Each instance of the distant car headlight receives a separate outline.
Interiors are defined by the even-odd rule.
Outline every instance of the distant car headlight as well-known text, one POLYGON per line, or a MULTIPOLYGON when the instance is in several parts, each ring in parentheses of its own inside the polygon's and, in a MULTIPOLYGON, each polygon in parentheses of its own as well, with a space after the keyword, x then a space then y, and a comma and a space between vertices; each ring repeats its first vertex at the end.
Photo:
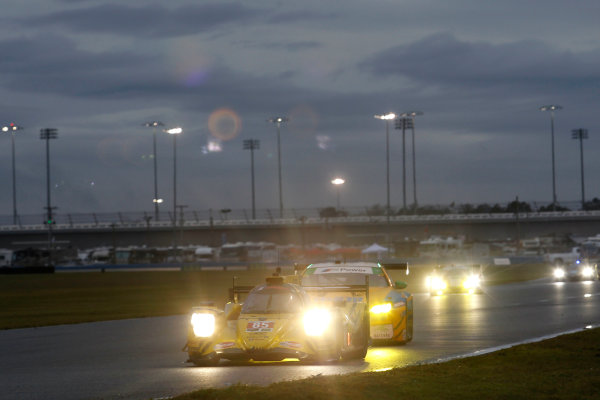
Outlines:
POLYGON ((331 322, 331 314, 328 310, 324 309, 313 309, 307 311, 304 315, 303 321, 305 333, 310 336, 320 336, 329 329, 329 326, 331 322))
POLYGON ((206 313, 193 313, 191 317, 191 323, 194 333, 196 337, 209 337, 214 334, 216 322, 214 314, 206 313))
POLYGON ((438 277, 432 277, 430 281, 431 283, 431 289, 434 291, 442 291, 446 289, 447 287, 447 283, 442 278, 438 277))
POLYGON ((594 269, 593 268, 589 266, 584 266, 582 270, 582 276, 587 278, 592 277, 594 273, 594 269))
POLYGON ((466 289, 474 289, 479 287, 480 285, 480 278, 476 275, 472 275, 465 279, 463 283, 463 287, 466 289))
POLYGON ((371 306, 370 312, 374 314, 381 314, 388 313, 392 308, 392 304, 390 303, 385 303, 383 304, 379 304, 372 307, 371 306))
POLYGON ((558 279, 564 278, 565 276, 565 270, 561 268, 555 268, 553 272, 554 277, 558 279))

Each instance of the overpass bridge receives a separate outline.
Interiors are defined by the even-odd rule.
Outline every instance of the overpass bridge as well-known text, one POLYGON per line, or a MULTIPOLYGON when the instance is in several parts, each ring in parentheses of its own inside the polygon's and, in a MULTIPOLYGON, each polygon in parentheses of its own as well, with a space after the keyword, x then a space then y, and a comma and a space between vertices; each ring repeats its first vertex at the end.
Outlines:
POLYGON ((82 249, 100 246, 116 246, 145 245, 149 246, 196 245, 218 246, 226 242, 251 241, 264 241, 282 244, 340 243, 346 245, 360 245, 372 242, 398 242, 406 239, 421 240, 433 235, 455 236, 462 235, 468 240, 484 241, 529 238, 539 236, 593 236, 600 232, 600 211, 564 211, 560 212, 544 212, 476 214, 414 215, 375 216, 362 215, 327 218, 306 213, 293 215, 288 212, 282 219, 270 215, 265 218, 251 219, 244 216, 231 218, 214 218, 208 215, 188 214, 183 218, 154 221, 145 213, 114 214, 114 218, 58 218, 56 224, 47 225, 43 223, 43 216, 28 220, 19 225, 3 224, 0 220, 0 248, 19 248, 35 243, 39 246, 49 242, 82 249))

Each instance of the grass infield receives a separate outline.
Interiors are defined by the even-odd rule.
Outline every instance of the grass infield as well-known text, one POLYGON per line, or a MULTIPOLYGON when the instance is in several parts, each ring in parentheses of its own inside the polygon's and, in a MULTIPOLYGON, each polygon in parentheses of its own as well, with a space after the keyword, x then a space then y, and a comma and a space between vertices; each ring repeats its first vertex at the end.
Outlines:
MULTIPOLYGON (((264 282, 264 278, 274 272, 267 269, 254 269, 245 271, 170 271, 98 272, 9 275, 0 275, 0 329, 8 329, 109 320, 184 314, 201 301, 214 301, 216 306, 223 307, 235 275, 238 285, 254 285, 264 282)), ((494 267, 485 272, 488 284, 533 279, 544 275, 547 268, 543 266, 494 267)), ((409 282, 408 291, 415 292, 424 291, 423 282, 431 269, 426 267, 412 269, 408 277, 401 271, 391 271, 392 279, 409 282)))
POLYGON ((461 359, 439 364, 413 366, 382 372, 358 373, 334 376, 317 376, 301 380, 276 383, 265 387, 258 386, 236 385, 221 389, 206 389, 175 397, 174 400, 208 399, 231 400, 237 399, 262 400, 321 400, 342 399, 346 400, 445 399, 467 400, 494 399, 528 400, 535 399, 600 399, 600 328, 559 337, 532 344, 522 345, 481 356, 461 359))

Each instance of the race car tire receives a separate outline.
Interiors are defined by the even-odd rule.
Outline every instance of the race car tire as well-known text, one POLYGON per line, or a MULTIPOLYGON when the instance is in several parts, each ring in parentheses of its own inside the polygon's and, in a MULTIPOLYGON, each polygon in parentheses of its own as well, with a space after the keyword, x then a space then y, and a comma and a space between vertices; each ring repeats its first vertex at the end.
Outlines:
POLYGON ((406 307, 406 316, 405 339, 396 343, 400 345, 404 345, 412 341, 413 337, 414 324, 413 315, 413 305, 412 300, 408 300, 406 307))
POLYGON ((333 337, 335 337, 335 341, 332 346, 329 352, 324 354, 319 354, 311 355, 305 358, 300 360, 302 363, 309 364, 324 364, 335 363, 339 361, 342 356, 342 346, 345 340, 343 331, 341 321, 337 315, 335 324, 337 328, 333 334, 333 337))
POLYGON ((212 355, 201 357, 195 357, 191 355, 190 356, 189 358, 192 363, 196 366, 201 367, 206 367, 215 366, 219 363, 220 359, 220 357, 216 355, 212 355))
POLYGON ((351 351, 343 352, 342 355, 342 359, 346 360, 355 359, 364 359, 368 351, 370 337, 368 329, 370 322, 368 311, 368 307, 365 306, 366 311, 362 324, 360 328, 356 333, 352 335, 352 343, 360 343, 359 345, 360 347, 351 351))
POLYGON ((407 321, 407 331, 406 338, 407 336, 406 343, 407 343, 413 340, 413 334, 414 326, 412 309, 411 311, 407 321))

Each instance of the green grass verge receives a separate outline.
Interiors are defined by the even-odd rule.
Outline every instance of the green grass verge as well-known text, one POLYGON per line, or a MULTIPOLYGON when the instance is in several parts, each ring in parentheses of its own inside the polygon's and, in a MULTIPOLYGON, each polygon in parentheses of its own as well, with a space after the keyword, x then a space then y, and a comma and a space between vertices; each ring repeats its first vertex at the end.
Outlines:
MULTIPOLYGON (((0 275, 0 329, 8 329, 120 319, 184 314, 201 301, 214 301, 216 306, 223 307, 234 276, 238 277, 238 285, 254 285, 264 281, 264 277, 274 271, 257 269, 248 271, 170 271, 98 272, 15 275, 0 275)), ((547 268, 539 266, 515 266, 511 267, 494 267, 486 271, 487 283, 492 284, 531 279, 543 276, 547 268)), ((393 279, 409 282, 408 292, 424 292, 425 276, 432 271, 429 267, 412 268, 408 276, 402 271, 390 271, 393 279)))
POLYGON ((600 399, 600 329, 593 329, 532 344, 522 345, 481 356, 456 360, 440 364, 414 366, 382 372, 362 373, 334 376, 318 376, 302 380, 276 383, 265 387, 237 385, 222 389, 206 389, 175 397, 176 400, 206 399, 292 400, 319 399, 327 400, 338 399, 350 400, 385 399, 452 399, 466 400, 493 399, 600 399))
POLYGON ((202 272, 198 271, 180 272, 156 271, 154 272, 100 272, 15 275, 0 275, 0 329, 18 328, 132 318, 185 314, 195 305, 202 301, 215 301, 217 306, 223 307, 227 297, 227 290, 232 284, 233 275, 238 276, 238 285, 248 285, 263 281, 264 272, 245 271, 233 272, 202 272))

